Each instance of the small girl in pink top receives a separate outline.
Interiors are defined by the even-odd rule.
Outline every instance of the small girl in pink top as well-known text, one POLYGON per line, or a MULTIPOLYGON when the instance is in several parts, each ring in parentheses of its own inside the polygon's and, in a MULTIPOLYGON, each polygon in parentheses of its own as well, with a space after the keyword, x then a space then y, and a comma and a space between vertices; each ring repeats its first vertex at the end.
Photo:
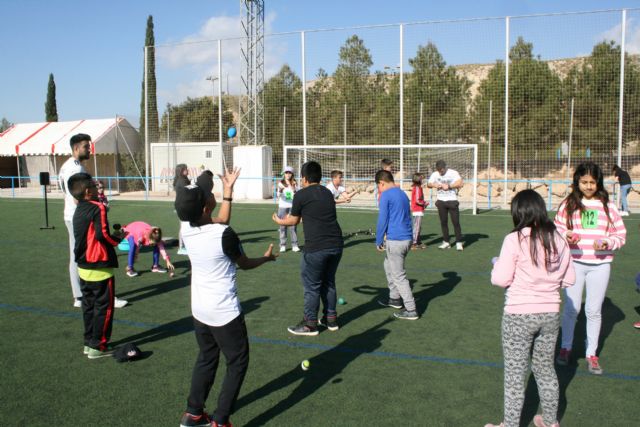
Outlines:
MULTIPOLYGON (((560 323, 560 288, 573 285, 575 277, 568 245, 557 231, 552 221, 548 218, 545 203, 541 196, 533 190, 523 190, 512 199, 511 212, 515 228, 504 239, 500 255, 495 261, 491 276, 492 284, 507 288, 502 327, 502 342, 504 358, 504 421, 498 426, 503 427, 519 426, 525 391, 524 383, 531 353, 531 368, 536 380, 543 414, 534 416, 534 424, 538 427, 559 427, 557 416, 559 388, 553 360, 560 323)), ((485 427, 498 427, 488 423, 485 427)))
POLYGON ((626 234, 625 226, 615 204, 611 202, 603 184, 603 174, 599 166, 592 162, 586 162, 577 166, 573 178, 572 191, 561 204, 555 218, 555 223, 558 230, 569 243, 576 273, 576 285, 566 290, 567 300, 564 307, 562 319, 562 335, 561 350, 556 362, 564 367, 569 364, 576 320, 581 308, 583 291, 587 288, 585 306, 587 341, 586 356, 588 371, 599 376, 603 371, 596 354, 601 326, 601 311, 609 280, 611 263, 613 259, 613 251, 620 248, 625 244, 626 234))
POLYGON ((158 227, 154 227, 141 221, 135 221, 121 228, 127 233, 126 239, 129 243, 128 265, 125 273, 130 277, 134 277, 138 275, 134 268, 134 263, 138 256, 141 246, 153 246, 153 263, 151 271, 155 273, 166 273, 167 271, 159 266, 159 257, 161 254, 165 261, 168 269, 173 272, 174 268, 166 251, 162 239, 162 230, 158 227))

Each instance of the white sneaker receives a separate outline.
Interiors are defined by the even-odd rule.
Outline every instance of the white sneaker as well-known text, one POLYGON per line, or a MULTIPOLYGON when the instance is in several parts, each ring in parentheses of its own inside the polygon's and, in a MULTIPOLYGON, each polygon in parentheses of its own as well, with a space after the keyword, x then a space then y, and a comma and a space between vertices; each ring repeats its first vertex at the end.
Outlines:
POLYGON ((620 216, 629 216, 629 212, 625 211, 620 211, 620 216))
POLYGON ((280 253, 282 253, 286 252, 286 246, 280 246, 280 253))
POLYGON ((449 242, 443 242, 442 244, 438 246, 438 249, 447 249, 451 248, 451 246, 449 242))
POLYGON ((74 308, 81 308, 82 306, 82 300, 80 299, 75 299, 73 304, 74 308))
POLYGON ((120 299, 116 297, 114 299, 114 306, 117 308, 122 308, 128 304, 128 301, 120 299))
POLYGON ((292 245, 292 251, 295 252, 300 252, 300 248, 296 245, 292 245))
POLYGON ((463 251, 463 243, 461 242, 457 242, 456 245, 456 250, 459 251, 463 251))

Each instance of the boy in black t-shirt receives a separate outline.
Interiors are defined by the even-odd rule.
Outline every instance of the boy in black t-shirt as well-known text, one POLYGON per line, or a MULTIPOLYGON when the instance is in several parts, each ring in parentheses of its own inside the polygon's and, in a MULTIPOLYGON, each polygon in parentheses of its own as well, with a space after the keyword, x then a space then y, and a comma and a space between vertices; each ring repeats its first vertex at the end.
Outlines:
POLYGON ((272 217, 275 223, 285 226, 297 225, 302 218, 305 241, 301 266, 301 277, 304 289, 304 318, 298 325, 289 327, 288 331, 294 335, 318 336, 318 324, 325 326, 332 331, 340 329, 337 323, 335 275, 341 258, 344 244, 341 229, 337 221, 336 206, 332 193, 323 186, 319 185, 322 177, 321 165, 313 160, 302 165, 301 172, 303 189, 295 193, 290 215, 281 219, 274 213, 272 217), (323 318, 318 323, 318 315, 320 300, 323 304, 323 318))

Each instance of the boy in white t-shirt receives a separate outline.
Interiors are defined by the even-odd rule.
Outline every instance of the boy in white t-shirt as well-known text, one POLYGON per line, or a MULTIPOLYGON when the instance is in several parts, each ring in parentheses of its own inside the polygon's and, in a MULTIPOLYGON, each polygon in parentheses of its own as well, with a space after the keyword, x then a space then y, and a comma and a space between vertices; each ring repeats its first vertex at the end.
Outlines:
POLYGON ((351 202, 351 198, 358 192, 354 190, 354 191, 350 193, 347 192, 345 187, 342 184, 343 172, 339 170, 333 170, 331 173, 331 182, 326 185, 326 189, 330 190, 335 200, 336 204, 349 203, 351 202))
MULTIPOLYGON (((259 258, 248 258, 245 254, 238 236, 231 227, 223 223, 217 223, 211 218, 217 202, 211 192, 196 185, 189 185, 177 190, 175 205, 176 211, 181 221, 181 234, 185 243, 191 265, 191 306, 199 352, 193 371, 190 393, 187 402, 187 409, 181 420, 181 426, 191 426, 230 425, 229 419, 248 368, 249 356, 248 334, 236 288, 236 265, 242 269, 253 269, 269 261, 274 261, 277 255, 272 253, 273 245, 259 258), (226 375, 221 384, 216 410, 210 416, 204 410, 205 403, 213 384, 221 353, 226 357, 226 375)), ((223 205, 231 203, 231 197, 224 196, 223 205)))
POLYGON ((454 229, 456 240, 456 248, 459 252, 463 250, 463 246, 461 229, 459 221, 459 204, 457 196, 457 192, 463 185, 463 181, 460 175, 457 171, 447 168, 445 160, 438 160, 435 166, 436 170, 430 177, 427 184, 428 188, 437 188, 437 198, 436 205, 440 220, 443 239, 443 243, 437 248, 442 249, 447 249, 451 247, 449 240, 448 215, 450 215, 454 229))

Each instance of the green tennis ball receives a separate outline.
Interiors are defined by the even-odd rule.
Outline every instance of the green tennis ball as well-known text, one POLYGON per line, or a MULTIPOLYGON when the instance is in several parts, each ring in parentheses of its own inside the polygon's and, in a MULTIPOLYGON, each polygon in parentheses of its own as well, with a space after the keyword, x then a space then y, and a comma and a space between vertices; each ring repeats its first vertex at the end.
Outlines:
POLYGON ((301 362, 301 366, 302 370, 306 371, 310 368, 310 364, 309 360, 304 360, 301 362))
POLYGON ((345 303, 345 302, 344 298, 340 297, 338 300, 338 304, 340 305, 344 305, 345 303))

